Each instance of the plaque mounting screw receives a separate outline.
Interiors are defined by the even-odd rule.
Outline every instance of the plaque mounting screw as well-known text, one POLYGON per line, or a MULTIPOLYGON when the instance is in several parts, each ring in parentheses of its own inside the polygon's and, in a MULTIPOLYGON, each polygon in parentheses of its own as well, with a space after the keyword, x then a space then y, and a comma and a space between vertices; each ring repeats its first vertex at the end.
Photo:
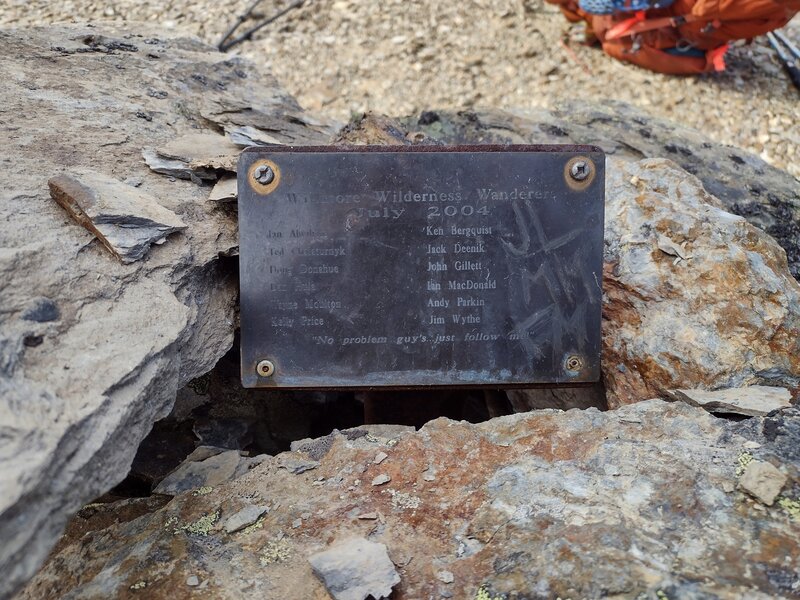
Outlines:
POLYGON ((586 161, 580 160, 575 162, 571 165, 570 172, 571 177, 577 181, 582 181, 586 179, 590 174, 590 170, 589 166, 586 161))
POLYGON ((257 364, 256 369, 257 374, 262 377, 270 377, 274 374, 275 370, 275 366, 271 361, 267 360, 262 360, 257 364))
POLYGON ((263 185, 267 185, 271 183, 275 179, 275 174, 273 170, 270 166, 266 165, 261 165, 257 167, 253 173, 253 177, 256 182, 263 185))
POLYGON ((565 366, 568 371, 580 371, 583 366, 583 361, 581 357, 576 355, 571 355, 567 357, 565 362, 565 366))

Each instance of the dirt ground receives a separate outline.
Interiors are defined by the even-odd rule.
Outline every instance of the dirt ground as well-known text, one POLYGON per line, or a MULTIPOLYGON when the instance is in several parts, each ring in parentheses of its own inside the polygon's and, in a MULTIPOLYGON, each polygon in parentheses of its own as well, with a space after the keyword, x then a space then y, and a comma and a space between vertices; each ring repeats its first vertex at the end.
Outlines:
MULTIPOLYGON (((800 178, 800 91, 793 88, 765 39, 739 44, 730 51, 726 73, 691 78, 658 75, 615 61, 578 42, 579 34, 553 7, 536 0, 310 0, 234 50, 267 67, 310 110, 346 120, 354 113, 373 110, 393 115, 413 114, 425 109, 556 107, 566 99, 604 100, 617 99, 698 128, 717 141, 743 147, 800 178)), ((0 0, 0 25, 28 25, 64 21, 150 21, 189 31, 214 44, 251 0, 148 0, 96 1, 0 0)), ((800 45, 800 16, 784 29, 800 45)), ((285 3, 263 0, 258 11, 270 15, 285 3)))

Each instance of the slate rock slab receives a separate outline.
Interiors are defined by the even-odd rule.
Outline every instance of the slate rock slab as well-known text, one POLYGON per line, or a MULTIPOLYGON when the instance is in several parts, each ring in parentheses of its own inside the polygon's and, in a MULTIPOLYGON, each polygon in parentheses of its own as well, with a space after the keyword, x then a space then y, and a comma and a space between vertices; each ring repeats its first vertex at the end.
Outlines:
POLYGON ((690 390, 684 389, 675 390, 671 395, 677 399, 702 407, 711 412, 735 414, 747 416, 765 416, 774 411, 787 408, 791 405, 792 395, 790 391, 780 387, 758 386, 741 387, 710 391, 699 389, 690 390))
POLYGON ((55 176, 48 181, 51 197, 79 224, 95 235, 104 246, 124 263, 130 263, 142 258, 152 244, 162 244, 169 234, 186 229, 186 225, 174 212, 161 206, 153 196, 102 174, 86 169, 76 169, 73 173, 55 176))

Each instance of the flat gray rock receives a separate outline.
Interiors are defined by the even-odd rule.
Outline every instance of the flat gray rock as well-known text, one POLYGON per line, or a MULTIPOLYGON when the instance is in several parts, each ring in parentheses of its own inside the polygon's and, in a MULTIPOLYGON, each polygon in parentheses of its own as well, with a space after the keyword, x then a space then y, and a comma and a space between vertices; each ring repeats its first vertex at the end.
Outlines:
POLYGON ((263 515, 270 510, 266 506, 248 505, 243 508, 229 517, 224 523, 224 528, 227 533, 234 533, 243 529, 253 524, 263 515))
POLYGON ((191 461, 186 461, 161 481, 153 492, 158 494, 175 495, 190 490, 208 486, 213 487, 234 478, 242 458, 237 450, 229 450, 197 462, 191 461))
POLYGON ((323 583, 335 600, 364 600, 368 598, 380 599, 388 597, 392 592, 392 588, 400 582, 400 577, 390 559, 385 545, 368 541, 362 538, 350 538, 335 543, 325 551, 311 556, 309 560, 314 573, 323 583))
POLYGON ((786 388, 765 386, 751 386, 742 388, 733 388, 711 391, 696 389, 677 389, 671 395, 675 398, 703 408, 710 412, 736 414, 747 416, 764 416, 775 410, 787 408, 791 405, 792 394, 786 388))
POLYGON ((126 264, 142 259, 151 245, 163 243, 169 234, 186 229, 186 225, 175 213, 161 205, 153 196, 105 175, 86 169, 73 169, 70 173, 56 176, 50 179, 48 183, 52 197, 75 221, 93 234, 109 251, 126 264))

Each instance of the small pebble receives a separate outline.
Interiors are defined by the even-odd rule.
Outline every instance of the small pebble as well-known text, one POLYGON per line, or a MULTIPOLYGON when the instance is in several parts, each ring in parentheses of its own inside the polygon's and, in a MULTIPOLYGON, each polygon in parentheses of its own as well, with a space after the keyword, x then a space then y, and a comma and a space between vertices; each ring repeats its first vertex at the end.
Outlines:
POLYGON ((377 476, 372 480, 372 486, 379 486, 387 483, 391 481, 391 477, 386 474, 381 474, 377 476))
POLYGON ((190 575, 186 580, 186 585, 191 587, 195 587, 199 585, 200 583, 199 578, 195 575, 190 575))
POLYGON ((449 571, 444 570, 440 571, 436 574, 437 579, 442 582, 446 584, 450 584, 454 582, 454 577, 453 573, 449 571))
POLYGON ((382 463, 388 456, 387 454, 383 452, 379 452, 375 457, 373 462, 377 465, 378 464, 382 463))

